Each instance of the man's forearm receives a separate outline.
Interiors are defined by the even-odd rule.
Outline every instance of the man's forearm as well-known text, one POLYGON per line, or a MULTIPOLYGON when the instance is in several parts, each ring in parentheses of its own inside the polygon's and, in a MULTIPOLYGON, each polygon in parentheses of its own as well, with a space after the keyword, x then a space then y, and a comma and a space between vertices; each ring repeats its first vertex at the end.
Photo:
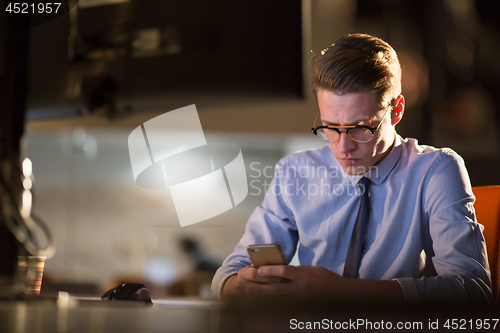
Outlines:
POLYGON ((346 282, 349 287, 347 288, 346 299, 350 303, 379 305, 404 305, 404 295, 401 286, 397 281, 391 280, 380 280, 358 279, 348 279, 346 282))

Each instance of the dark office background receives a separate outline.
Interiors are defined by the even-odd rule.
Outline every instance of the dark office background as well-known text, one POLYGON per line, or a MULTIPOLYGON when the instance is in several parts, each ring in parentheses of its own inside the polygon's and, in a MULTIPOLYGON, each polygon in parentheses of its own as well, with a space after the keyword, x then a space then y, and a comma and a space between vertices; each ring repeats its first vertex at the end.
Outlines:
POLYGON ((183 233, 195 236, 221 260, 230 252, 241 235, 249 215, 263 197, 249 195, 241 205, 197 228, 181 229, 168 198, 137 188, 131 175, 126 140, 131 130, 153 117, 187 105, 196 104, 205 134, 241 145, 249 175, 258 173, 248 166, 257 161, 261 168, 273 164, 285 154, 295 150, 314 147, 322 142, 309 133, 317 105, 310 90, 309 75, 317 53, 345 34, 361 32, 379 36, 395 47, 403 67, 403 93, 406 98, 406 113, 396 130, 404 137, 415 137, 422 144, 452 148, 464 158, 473 186, 500 184, 500 25, 496 0, 262 0, 254 1, 82 0, 70 13, 24 31, 11 32, 5 12, 0 13, 0 160, 7 150, 32 159, 36 182, 36 211, 46 219, 56 238, 58 252, 46 265, 47 274, 75 277, 100 284, 124 272, 141 274, 149 262, 156 269, 171 259, 183 266, 174 242, 183 233), (70 150, 66 144, 77 137, 94 143, 93 150, 70 150))
MULTIPOLYGON (((500 81, 500 27, 496 2, 485 0, 420 0, 394 1, 390 0, 326 1, 255 1, 242 3, 231 1, 181 1, 141 0, 96 7, 97 1, 81 1, 79 11, 30 30, 29 61, 28 119, 56 119, 63 117, 92 114, 113 119, 119 119, 138 112, 172 109, 195 103, 199 108, 258 100, 308 99, 308 71, 315 58, 307 49, 317 53, 345 33, 364 32, 382 37, 394 46, 400 55, 404 75, 403 88, 408 102, 406 115, 399 128, 400 135, 418 138, 421 143, 453 148, 465 158, 473 185, 499 184, 499 136, 500 81)), ((215 130, 269 131, 286 132, 303 131, 296 117, 281 117, 279 126, 259 128, 265 119, 232 128, 230 122, 222 121, 227 126, 215 125, 215 130)), ((233 115, 240 113, 235 106, 233 115)))

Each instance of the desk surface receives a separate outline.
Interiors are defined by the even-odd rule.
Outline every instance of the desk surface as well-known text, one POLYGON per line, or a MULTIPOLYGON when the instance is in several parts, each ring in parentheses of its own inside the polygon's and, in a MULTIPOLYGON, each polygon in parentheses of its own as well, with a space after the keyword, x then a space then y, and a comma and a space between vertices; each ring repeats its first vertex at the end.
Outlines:
POLYGON ((102 301, 98 298, 71 298, 63 306, 54 299, 11 301, 0 301, 0 313, 1 333, 31 333, 36 332, 45 333, 51 332, 97 333, 120 332, 126 333, 145 332, 214 333, 220 331, 220 303, 211 300, 197 299, 177 299, 153 300, 153 306, 146 306, 138 302, 102 301))
MULTIPOLYGON (((296 332, 297 328, 308 323, 328 324, 329 328, 344 324, 350 327, 351 323, 361 320, 367 324, 378 325, 392 323, 393 329, 375 329, 379 332, 394 331, 398 323, 412 326, 418 324, 411 332, 451 332, 445 325, 450 319, 461 320, 466 327, 489 324, 491 333, 500 327, 500 308, 444 308, 440 307, 410 308, 362 308, 358 305, 349 307, 330 301, 298 302, 287 299, 279 300, 266 299, 254 300, 235 300, 223 303, 207 299, 185 298, 173 298, 153 300, 153 305, 147 306, 142 302, 120 301, 102 301, 98 298, 70 297, 36 298, 28 300, 0 301, 0 332, 5 333, 136 333, 174 332, 179 333, 238 333, 296 332), (433 323, 440 324, 436 328, 432 327, 433 323)), ((357 332, 374 331, 366 325, 358 327, 357 332)))

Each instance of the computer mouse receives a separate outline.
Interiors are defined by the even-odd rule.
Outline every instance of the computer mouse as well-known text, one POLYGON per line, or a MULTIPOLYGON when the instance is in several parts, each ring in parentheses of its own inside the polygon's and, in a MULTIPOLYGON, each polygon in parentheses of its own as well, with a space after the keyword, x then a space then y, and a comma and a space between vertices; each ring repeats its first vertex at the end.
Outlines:
POLYGON ((150 294, 148 288, 144 284, 138 283, 126 283, 118 286, 107 291, 101 298, 103 300, 119 300, 136 301, 140 301, 152 304, 150 294))

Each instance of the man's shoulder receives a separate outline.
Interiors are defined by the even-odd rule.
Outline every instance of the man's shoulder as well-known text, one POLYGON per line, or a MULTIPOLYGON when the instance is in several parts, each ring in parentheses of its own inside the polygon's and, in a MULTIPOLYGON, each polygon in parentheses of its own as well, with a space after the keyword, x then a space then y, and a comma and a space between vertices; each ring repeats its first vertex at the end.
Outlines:
POLYGON ((439 148, 429 145, 419 144, 418 140, 413 138, 406 138, 401 140, 401 144, 403 149, 403 154, 407 160, 417 163, 420 162, 430 162, 432 163, 447 162, 445 161, 463 164, 464 163, 462 157, 452 149, 447 147, 439 148))

